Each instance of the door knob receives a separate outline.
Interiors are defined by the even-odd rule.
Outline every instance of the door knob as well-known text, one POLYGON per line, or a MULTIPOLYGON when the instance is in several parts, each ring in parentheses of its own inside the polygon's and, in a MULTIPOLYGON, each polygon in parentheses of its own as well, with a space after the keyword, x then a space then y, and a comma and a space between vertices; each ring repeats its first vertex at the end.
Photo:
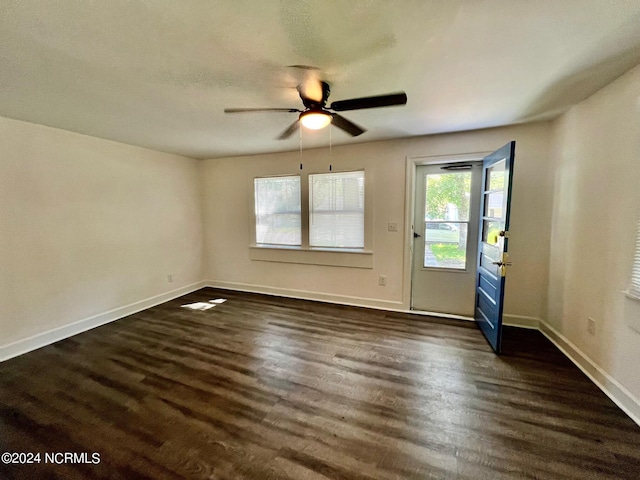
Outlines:
POLYGON ((419 238, 422 236, 416 232, 413 233, 413 238, 419 238))
MULTIPOLYGON (((501 261, 496 261, 498 262, 493 262, 491 263, 498 266, 500 270, 499 271, 501 277, 505 277, 506 275, 506 268, 507 266, 511 266, 512 264, 511 262, 501 261)), ((503 254, 503 260, 505 259, 507 254, 503 254)))
POLYGON ((503 266, 512 266, 512 262, 505 262, 500 261, 496 262, 492 262, 492 264, 502 267, 503 266))

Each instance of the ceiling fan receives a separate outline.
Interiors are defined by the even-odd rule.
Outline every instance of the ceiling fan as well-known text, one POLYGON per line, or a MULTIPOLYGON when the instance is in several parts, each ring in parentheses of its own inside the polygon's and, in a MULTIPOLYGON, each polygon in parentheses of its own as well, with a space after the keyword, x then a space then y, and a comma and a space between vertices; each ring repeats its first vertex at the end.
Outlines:
POLYGON ((310 129, 322 129, 331 123, 354 137, 367 131, 336 112, 401 105, 407 104, 407 97, 404 92, 343 100, 332 102, 327 108, 326 103, 330 93, 330 85, 324 81, 319 81, 320 89, 316 95, 312 95, 318 88, 306 88, 302 85, 298 85, 297 89, 304 106, 304 110, 293 108, 226 108, 224 113, 265 112, 282 112, 299 113, 298 119, 294 122, 276 138, 282 140, 288 138, 296 131, 299 123, 310 129))

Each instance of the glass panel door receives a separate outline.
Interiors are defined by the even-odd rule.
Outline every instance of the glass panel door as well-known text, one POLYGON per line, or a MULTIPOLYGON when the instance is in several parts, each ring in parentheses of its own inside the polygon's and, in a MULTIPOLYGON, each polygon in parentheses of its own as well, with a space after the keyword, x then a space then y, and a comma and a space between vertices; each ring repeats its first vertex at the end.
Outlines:
POLYGON ((411 307, 417 310, 460 315, 473 317, 476 263, 476 249, 479 231, 480 194, 482 190, 481 167, 479 163, 473 163, 455 170, 445 165, 421 165, 416 168, 415 198, 413 227, 416 235, 413 242, 413 250, 411 307))
POLYGON ((511 264, 508 260, 508 236, 510 201, 513 168, 515 153, 515 142, 511 142, 500 149, 486 157, 483 162, 483 176, 481 197, 481 218, 477 256, 478 260, 476 285, 475 320, 496 353, 501 353, 502 323, 506 267, 511 264))

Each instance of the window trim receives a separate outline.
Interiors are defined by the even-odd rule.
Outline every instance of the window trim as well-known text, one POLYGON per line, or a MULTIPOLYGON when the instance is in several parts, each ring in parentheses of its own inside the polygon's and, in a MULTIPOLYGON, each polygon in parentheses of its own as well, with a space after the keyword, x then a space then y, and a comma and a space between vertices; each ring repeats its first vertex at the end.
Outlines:
POLYGON ((249 256, 251 260, 314 265, 337 266, 344 267, 373 269, 373 251, 369 250, 316 248, 287 247, 256 245, 251 245, 249 249, 249 256))

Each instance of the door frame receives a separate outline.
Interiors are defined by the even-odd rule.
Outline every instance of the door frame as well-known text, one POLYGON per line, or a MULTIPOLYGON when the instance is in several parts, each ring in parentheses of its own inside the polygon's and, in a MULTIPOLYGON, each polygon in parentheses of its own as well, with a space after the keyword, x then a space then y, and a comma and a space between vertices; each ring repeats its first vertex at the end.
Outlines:
MULTIPOLYGON (((404 252, 403 259, 403 304, 407 310, 411 310, 412 300, 412 281, 413 247, 414 243, 413 239, 414 227, 413 223, 415 210, 415 180, 417 167, 421 165, 430 165, 462 163, 476 161, 481 161, 493 151, 480 151, 467 153, 440 155, 407 156, 406 161, 405 174, 406 172, 405 185, 404 252)), ((473 317, 467 317, 438 313, 434 315, 473 320, 473 317)), ((422 312, 427 314, 430 312, 422 312)))

